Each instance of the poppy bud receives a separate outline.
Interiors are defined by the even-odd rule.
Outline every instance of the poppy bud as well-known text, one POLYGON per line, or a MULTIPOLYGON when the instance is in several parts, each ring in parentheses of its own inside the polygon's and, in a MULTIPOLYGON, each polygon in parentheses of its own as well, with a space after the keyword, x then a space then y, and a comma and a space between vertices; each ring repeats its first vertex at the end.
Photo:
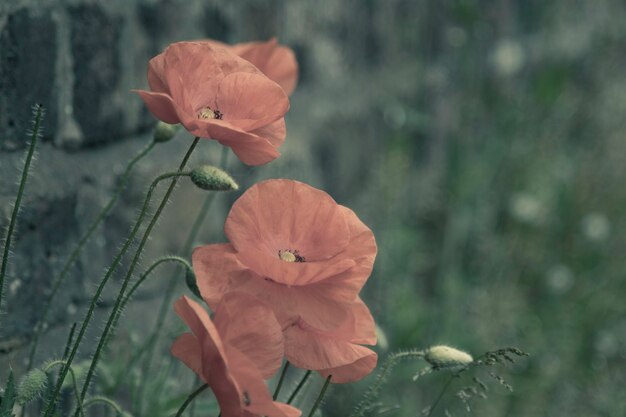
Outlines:
POLYGON ((204 165, 194 169, 190 175, 191 181, 197 186, 202 189, 212 191, 225 191, 238 190, 239 186, 229 174, 222 170, 213 166, 204 165))
POLYGON ((17 403, 20 405, 24 405, 40 396, 46 388, 47 382, 48 381, 46 373, 40 369, 33 369, 24 376, 19 385, 17 395, 17 403))
POLYGON ((175 124, 175 125, 164 123, 166 122, 159 121, 156 126, 154 132, 153 138, 154 142, 159 143, 166 142, 173 138, 181 128, 181 124, 175 124))
POLYGON ((185 277, 187 286, 190 291, 199 298, 201 299, 202 297, 196 282, 196 277, 194 272, 192 268, 188 267, 187 269, 186 267, 186 272, 185 277))
POLYGON ((465 352, 445 345, 440 345, 434 346, 426 350, 424 359, 433 366, 433 368, 441 369, 446 368, 454 368, 466 366, 473 362, 472 356, 465 352))

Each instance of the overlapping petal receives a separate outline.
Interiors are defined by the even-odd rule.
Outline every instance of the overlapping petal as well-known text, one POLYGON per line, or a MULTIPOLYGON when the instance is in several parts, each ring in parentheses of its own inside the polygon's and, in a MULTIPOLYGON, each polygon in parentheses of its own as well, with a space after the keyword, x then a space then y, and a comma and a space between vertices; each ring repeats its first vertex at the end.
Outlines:
POLYGON ((362 300, 357 300, 350 311, 349 316, 340 327, 331 331, 322 331, 301 320, 284 330, 285 340, 285 353, 289 361, 296 366, 317 371, 324 376, 332 375, 332 381, 336 383, 352 382, 361 379, 369 374, 375 368, 378 354, 360 344, 376 344, 374 320, 362 300))
POLYGON ((264 42, 260 41, 241 43, 233 45, 229 45, 215 40, 205 40, 212 45, 229 49, 236 54, 250 62, 262 71, 266 76, 280 85, 287 95, 291 95, 297 85, 298 77, 298 64, 293 50, 285 46, 279 44, 276 37, 264 42))
POLYGON ((183 297, 175 303, 175 310, 188 325, 192 331, 181 336, 175 341, 171 349, 172 353, 201 377, 212 389, 218 402, 223 417, 239 417, 243 415, 277 417, 290 417, 299 415, 298 410, 286 405, 279 405, 273 401, 264 382, 264 376, 271 376, 279 366, 282 358, 282 336, 280 328, 270 310, 259 301, 248 295, 240 293, 231 293, 223 299, 224 304, 217 309, 214 323, 209 317, 207 312, 190 299, 183 297))

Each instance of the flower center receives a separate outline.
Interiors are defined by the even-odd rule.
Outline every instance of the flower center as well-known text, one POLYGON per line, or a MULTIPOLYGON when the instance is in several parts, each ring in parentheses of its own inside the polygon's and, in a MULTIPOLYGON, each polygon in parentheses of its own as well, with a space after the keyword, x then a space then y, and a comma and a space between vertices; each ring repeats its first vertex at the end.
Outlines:
POLYGON ((218 110, 214 110, 207 106, 205 106, 198 111, 197 115, 199 119, 204 119, 202 120, 211 119, 216 119, 220 120, 223 118, 223 114, 218 110))
POLYGON ((283 261, 288 262, 305 262, 305 258, 299 254, 300 253, 296 250, 279 250, 278 253, 279 258, 283 261))

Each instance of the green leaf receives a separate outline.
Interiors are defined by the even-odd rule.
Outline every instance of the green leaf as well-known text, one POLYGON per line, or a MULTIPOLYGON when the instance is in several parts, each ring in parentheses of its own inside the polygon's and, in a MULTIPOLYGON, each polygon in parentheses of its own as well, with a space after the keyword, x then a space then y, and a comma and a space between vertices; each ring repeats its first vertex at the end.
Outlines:
POLYGON ((14 379, 12 371, 10 371, 7 383, 2 400, 0 404, 0 417, 14 417, 13 412, 13 408, 15 404, 16 396, 16 391, 14 379))

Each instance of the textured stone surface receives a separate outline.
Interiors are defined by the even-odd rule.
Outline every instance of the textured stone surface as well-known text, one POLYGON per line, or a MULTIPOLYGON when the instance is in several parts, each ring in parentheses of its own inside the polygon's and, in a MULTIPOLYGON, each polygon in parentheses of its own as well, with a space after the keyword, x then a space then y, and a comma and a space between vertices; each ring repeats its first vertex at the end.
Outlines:
POLYGON ((23 9, 8 15, 0 16, 0 148, 9 149, 22 148, 25 143, 25 131, 30 128, 29 122, 31 114, 30 108, 36 103, 41 103, 46 107, 48 115, 46 138, 50 137, 56 128, 55 78, 56 52, 56 24, 49 13, 36 13, 23 9))

